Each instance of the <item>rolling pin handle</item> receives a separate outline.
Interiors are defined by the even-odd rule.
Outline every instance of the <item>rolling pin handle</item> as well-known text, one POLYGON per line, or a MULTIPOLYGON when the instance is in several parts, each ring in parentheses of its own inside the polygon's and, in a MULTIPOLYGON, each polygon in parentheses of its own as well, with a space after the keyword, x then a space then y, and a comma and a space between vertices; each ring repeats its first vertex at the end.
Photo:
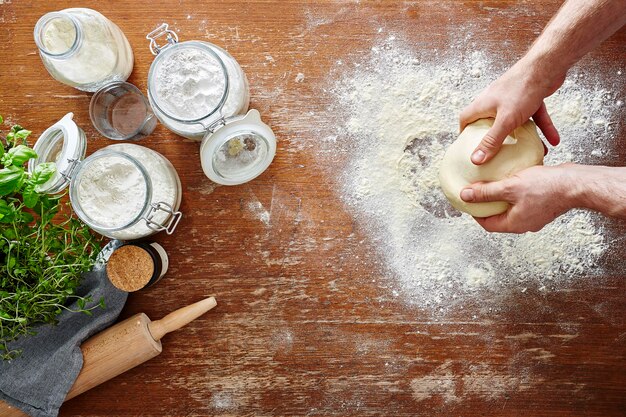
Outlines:
POLYGON ((164 335, 180 328, 212 309, 217 305, 216 299, 214 297, 210 297, 177 310, 167 315, 160 320, 149 322, 148 327, 150 332, 155 341, 159 341, 164 335))

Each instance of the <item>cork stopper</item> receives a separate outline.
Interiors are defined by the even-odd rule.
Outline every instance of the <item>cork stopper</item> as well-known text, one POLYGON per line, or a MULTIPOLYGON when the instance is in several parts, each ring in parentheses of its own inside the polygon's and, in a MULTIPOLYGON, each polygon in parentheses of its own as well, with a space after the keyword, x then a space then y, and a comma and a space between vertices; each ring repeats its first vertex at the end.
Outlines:
POLYGON ((109 279, 114 286, 119 289, 128 292, 138 291, 148 285, 155 272, 155 263, 152 257, 148 251, 138 246, 132 245, 125 245, 114 251, 110 257, 107 264, 106 269, 109 279))

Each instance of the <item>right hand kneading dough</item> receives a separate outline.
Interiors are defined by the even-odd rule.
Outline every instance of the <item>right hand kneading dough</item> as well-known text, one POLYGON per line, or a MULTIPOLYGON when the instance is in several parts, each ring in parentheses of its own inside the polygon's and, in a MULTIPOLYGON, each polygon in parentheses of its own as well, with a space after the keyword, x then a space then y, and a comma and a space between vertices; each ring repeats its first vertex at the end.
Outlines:
POLYGON ((487 217, 503 213, 509 208, 508 202, 466 203, 459 197, 462 189, 476 182, 488 182, 497 181, 507 178, 524 169, 537 165, 543 164, 544 150, 542 142, 538 135, 535 124, 530 120, 513 131, 505 140, 500 150, 494 158, 481 165, 474 165, 470 159, 471 155, 493 124, 494 119, 480 119, 466 127, 455 142, 447 150, 441 164, 439 175, 440 184, 447 198, 454 207, 475 217, 487 217))

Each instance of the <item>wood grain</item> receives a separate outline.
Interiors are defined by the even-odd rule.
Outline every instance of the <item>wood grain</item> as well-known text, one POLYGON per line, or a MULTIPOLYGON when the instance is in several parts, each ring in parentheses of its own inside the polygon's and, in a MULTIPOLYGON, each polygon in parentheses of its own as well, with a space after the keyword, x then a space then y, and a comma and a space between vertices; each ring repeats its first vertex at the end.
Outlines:
MULTIPOLYGON (((571 286, 550 293, 512 294, 499 310, 478 312, 475 318, 461 310, 441 321, 388 295, 383 284, 391 279, 378 264, 374 244, 340 201, 331 167, 321 167, 313 146, 300 146, 318 141, 315 127, 329 123, 327 112, 331 98, 319 90, 340 58, 369 49, 379 27, 391 28, 423 49, 446 48, 452 31, 471 21, 486 50, 499 50, 503 40, 511 41, 502 58, 508 65, 521 55, 557 9, 560 2, 472 1, 239 1, 160 0, 147 2, 81 2, 81 6, 97 9, 119 25, 129 39, 135 54, 135 66, 130 80, 145 92, 147 73, 152 60, 144 35, 164 20, 180 30, 181 39, 204 39, 224 47, 240 61, 251 82, 252 103, 279 138, 278 152, 272 167, 254 182, 236 187, 215 187, 201 172, 197 144, 176 137, 161 125, 142 144, 163 153, 177 168, 184 187, 182 210, 185 215, 174 236, 156 236, 171 257, 169 274, 153 288, 131 295, 121 318, 141 312, 155 318, 204 296, 216 295, 221 305, 211 314, 164 338, 161 356, 63 405, 60 416, 351 415, 473 415, 617 416, 626 414, 626 288, 624 266, 626 247, 618 244, 603 261, 613 273, 573 282, 571 286), (259 202, 272 214, 265 222, 248 209, 249 202, 259 202), (525 9, 512 21, 506 10, 525 9), (295 83, 297 73, 306 75, 303 83, 295 83)), ((111 143, 98 135, 88 118, 89 95, 55 82, 46 72, 37 55, 31 31, 43 13, 77 5, 65 0, 52 2, 0 0, 0 114, 39 133, 70 110, 89 138, 89 153, 111 143)), ((600 68, 625 60, 626 31, 622 30, 589 56, 600 68)), ((620 124, 621 145, 615 150, 620 165, 626 164, 625 129, 620 124)), ((606 233, 622 237, 626 231, 623 223, 611 222, 606 233)))

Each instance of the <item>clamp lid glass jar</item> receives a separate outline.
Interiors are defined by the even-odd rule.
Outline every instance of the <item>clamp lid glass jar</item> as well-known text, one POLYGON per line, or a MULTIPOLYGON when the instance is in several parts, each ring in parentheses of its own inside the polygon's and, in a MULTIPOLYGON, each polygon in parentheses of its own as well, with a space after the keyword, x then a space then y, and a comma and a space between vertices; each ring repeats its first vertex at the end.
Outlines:
POLYGON ((217 120, 243 114, 248 110, 250 94, 247 78, 237 61, 225 50, 211 43, 202 41, 191 41, 179 42, 176 33, 168 29, 168 24, 163 24, 146 36, 150 42, 150 49, 156 57, 150 68, 148 76, 148 98, 155 113, 161 122, 173 132, 190 139, 200 141, 205 135, 208 128, 217 120), (159 41, 164 37, 166 42, 159 46, 159 41))
POLYGON ((85 8, 71 8, 56 12, 47 13, 39 19, 34 30, 34 37, 43 63, 50 74, 59 81, 80 90, 92 92, 113 81, 125 81, 129 76, 133 67, 133 53, 128 41, 119 27, 97 11, 85 8))
POLYGON ((221 119, 211 126, 201 144, 200 153, 202 167, 206 176, 214 182, 225 185, 238 185, 249 181, 257 177, 268 168, 276 153, 276 138, 271 128, 262 122, 258 110, 252 109, 244 116, 237 116, 226 119, 221 119))
POLYGON ((39 188, 39 192, 57 193, 69 185, 71 204, 78 217, 94 230, 108 237, 123 240, 139 239, 163 230, 170 234, 174 231, 182 215, 178 210, 182 194, 180 180, 174 168, 166 158, 151 149, 136 144, 119 144, 107 146, 81 161, 85 151, 85 136, 72 120, 71 112, 44 132, 33 147, 39 156, 28 164, 30 172, 41 162, 57 162, 57 174, 39 188), (83 148, 78 149, 76 143, 83 148))

